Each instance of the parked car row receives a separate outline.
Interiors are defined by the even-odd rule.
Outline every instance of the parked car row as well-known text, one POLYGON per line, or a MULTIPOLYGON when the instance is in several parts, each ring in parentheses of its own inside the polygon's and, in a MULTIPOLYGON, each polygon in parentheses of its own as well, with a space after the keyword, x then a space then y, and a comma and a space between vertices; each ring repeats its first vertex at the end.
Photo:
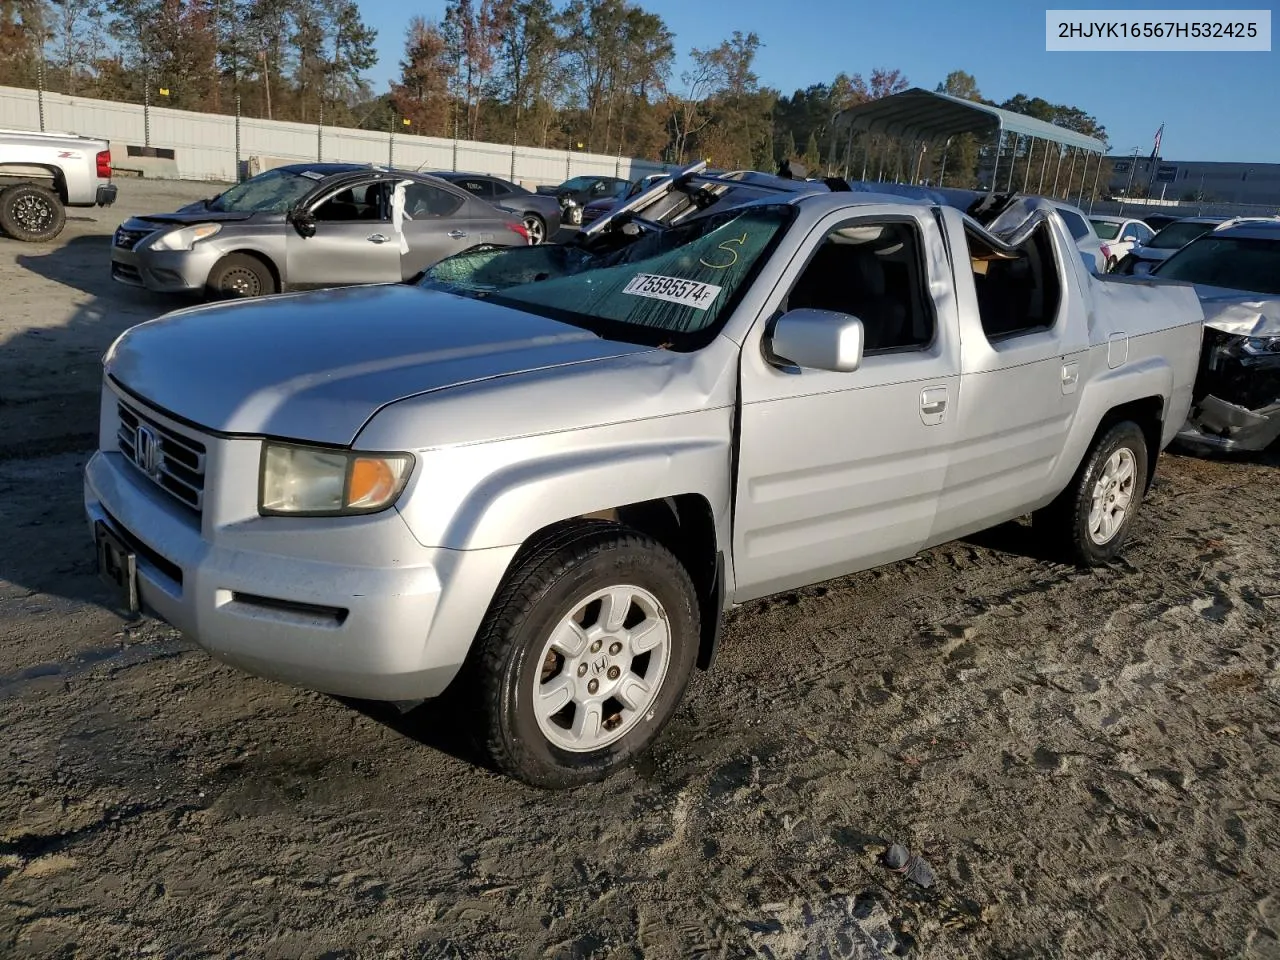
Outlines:
MULTIPOLYGON (((535 786, 563 787, 604 778, 646 749, 673 715, 695 668, 713 665, 723 612, 734 604, 878 565, 1028 513, 1043 541, 1083 566, 1109 562, 1123 549, 1163 450, 1185 424, 1197 377, 1204 313, 1190 284, 1097 276, 1085 268, 1061 211, 1042 199, 1017 199, 978 214, 924 197, 854 190, 847 184, 740 174, 707 176, 698 164, 626 199, 564 244, 484 244, 438 261, 415 281, 184 309, 123 333, 104 358, 100 448, 85 468, 85 500, 102 572, 117 585, 121 606, 162 616, 219 659, 260 675, 340 695, 404 702, 453 693, 457 719, 496 768, 535 786)), ((362 230, 376 229, 405 246, 411 206, 393 198, 419 182, 399 172, 314 171, 314 186, 276 182, 274 211, 225 220, 249 191, 207 205, 190 225, 159 221, 161 232, 219 225, 206 242, 259 215, 289 237, 336 222, 317 215, 338 196, 362 230)))
POLYGON ((412 172, 341 163, 301 163, 277 167, 244 181, 215 196, 171 212, 130 217, 114 232, 111 275, 118 281, 160 292, 205 295, 214 298, 261 296, 279 292, 365 283, 406 281, 443 258, 478 247, 535 245, 552 240, 565 222, 580 223, 588 197, 603 197, 606 207, 629 190, 640 190, 652 177, 633 183, 609 177, 576 177, 547 192, 534 192, 496 176, 452 171, 412 172))

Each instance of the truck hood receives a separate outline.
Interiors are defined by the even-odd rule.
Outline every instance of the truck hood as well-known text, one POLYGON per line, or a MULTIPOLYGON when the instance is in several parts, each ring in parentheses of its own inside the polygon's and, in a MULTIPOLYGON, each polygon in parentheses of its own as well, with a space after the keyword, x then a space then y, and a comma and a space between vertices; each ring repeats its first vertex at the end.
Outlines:
POLYGON ((349 445, 369 418, 383 406, 405 398, 455 386, 649 351, 650 347, 602 339, 594 333, 563 323, 498 305, 408 286, 388 284, 272 297, 184 309, 132 328, 115 341, 105 358, 106 373, 124 389, 161 410, 203 428, 220 433, 269 436, 329 444, 349 445))
POLYGON ((1254 292, 1232 290, 1218 287, 1196 285, 1196 292, 1200 299, 1204 313, 1206 327, 1241 336, 1258 338, 1280 337, 1280 298, 1254 292))

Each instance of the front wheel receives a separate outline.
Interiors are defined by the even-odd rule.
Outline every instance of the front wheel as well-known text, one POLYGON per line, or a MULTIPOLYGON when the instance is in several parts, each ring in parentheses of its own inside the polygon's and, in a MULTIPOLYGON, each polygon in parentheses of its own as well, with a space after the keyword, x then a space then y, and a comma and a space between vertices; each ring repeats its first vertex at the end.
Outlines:
POLYGON ((277 285, 273 273, 263 261, 254 256, 242 253, 231 253, 219 260, 211 270, 207 283, 207 293, 211 299, 223 299, 246 298, 268 295, 277 292, 277 285))
POLYGON ((535 787, 560 788, 601 780, 646 749, 674 713, 692 672, 698 648, 699 616, 696 594, 686 570, 666 548, 646 535, 617 524, 594 521, 559 530, 529 552, 508 577, 492 603, 458 693, 463 703, 473 702, 481 747, 497 769, 535 787))
POLYGON ((1033 525, 1042 532, 1071 559, 1084 566, 1097 566, 1114 560, 1119 554, 1135 520, 1146 487, 1148 463, 1147 439, 1139 426, 1131 421, 1124 421, 1113 426, 1097 439, 1069 486, 1053 503, 1033 516, 1033 525))

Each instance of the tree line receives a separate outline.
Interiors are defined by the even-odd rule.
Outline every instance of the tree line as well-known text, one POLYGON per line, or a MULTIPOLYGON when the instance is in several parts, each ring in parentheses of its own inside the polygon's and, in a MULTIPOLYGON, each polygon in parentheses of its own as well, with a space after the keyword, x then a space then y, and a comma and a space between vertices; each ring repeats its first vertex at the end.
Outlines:
MULTIPOLYGON (((245 115, 369 128, 409 130, 419 134, 642 157, 675 163, 706 157, 716 166, 770 169, 785 158, 814 170, 826 167, 888 179, 936 180, 945 161, 946 185, 978 186, 993 147, 962 136, 946 146, 847 138, 831 123, 839 110, 908 89, 909 79, 893 68, 843 74, 786 95, 762 82, 754 69, 763 41, 757 33, 736 31, 715 47, 687 50, 686 67, 676 76, 676 36, 660 16, 625 0, 449 0, 440 20, 410 19, 396 78, 385 92, 373 91, 366 73, 376 65, 375 32, 363 19, 355 0, 0 0, 0 84, 45 88, 66 93, 228 114, 238 104, 245 115)), ((997 105, 1103 138, 1106 130, 1082 109, 1020 94, 997 105)), ((986 104, 971 74, 954 70, 936 88, 986 104)))

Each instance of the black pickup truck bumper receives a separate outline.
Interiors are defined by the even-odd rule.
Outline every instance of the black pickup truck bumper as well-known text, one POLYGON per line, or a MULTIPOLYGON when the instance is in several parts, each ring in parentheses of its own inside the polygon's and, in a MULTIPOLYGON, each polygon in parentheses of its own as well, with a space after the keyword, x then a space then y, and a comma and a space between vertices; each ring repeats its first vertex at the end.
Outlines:
POLYGON ((117 197, 118 190, 115 184, 107 184, 98 186, 95 201, 97 206, 108 206, 113 205, 117 197))

